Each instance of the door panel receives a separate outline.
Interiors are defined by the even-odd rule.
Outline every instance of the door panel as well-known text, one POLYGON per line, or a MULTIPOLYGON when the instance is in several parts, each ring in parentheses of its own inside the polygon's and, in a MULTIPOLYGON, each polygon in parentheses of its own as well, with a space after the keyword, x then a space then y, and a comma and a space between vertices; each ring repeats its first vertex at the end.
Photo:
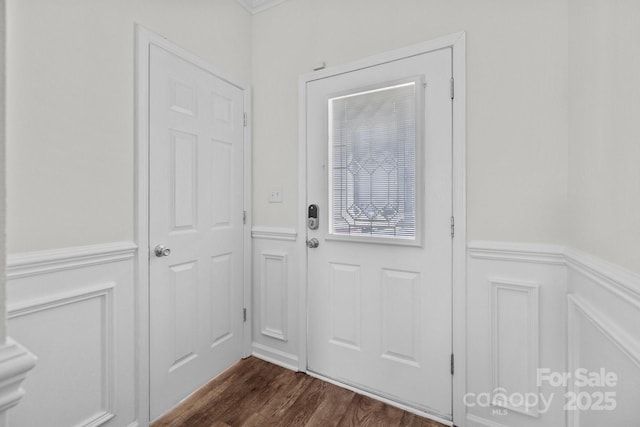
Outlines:
POLYGON ((150 55, 150 209, 149 228, 151 249, 150 270, 150 403, 151 419, 157 418, 210 379, 242 357, 243 257, 243 91, 195 65, 152 44, 150 55), (159 243, 171 248, 170 256, 156 257, 152 250, 159 243))
POLYGON ((420 322, 421 315, 420 310, 420 274, 415 272, 386 270, 382 269, 382 297, 381 302, 382 332, 382 357, 395 362, 407 364, 418 368, 419 362, 420 322))
POLYGON ((308 249, 308 370, 451 420, 451 270, 452 266, 450 224, 452 213, 452 107, 450 95, 451 50, 445 49, 313 81, 307 84, 307 204, 318 204, 320 225, 317 230, 307 229, 307 239, 318 239, 319 247, 308 249))

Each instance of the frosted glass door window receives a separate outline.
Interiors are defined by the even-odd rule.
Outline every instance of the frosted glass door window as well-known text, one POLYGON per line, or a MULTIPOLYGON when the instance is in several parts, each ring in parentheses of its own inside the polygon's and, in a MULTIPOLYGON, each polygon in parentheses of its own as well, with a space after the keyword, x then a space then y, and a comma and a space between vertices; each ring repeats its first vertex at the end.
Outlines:
POLYGON ((329 181, 330 233, 336 235, 378 237, 416 240, 416 146, 417 136, 416 125, 417 85, 414 81, 333 97, 328 100, 329 162, 330 166, 329 181))

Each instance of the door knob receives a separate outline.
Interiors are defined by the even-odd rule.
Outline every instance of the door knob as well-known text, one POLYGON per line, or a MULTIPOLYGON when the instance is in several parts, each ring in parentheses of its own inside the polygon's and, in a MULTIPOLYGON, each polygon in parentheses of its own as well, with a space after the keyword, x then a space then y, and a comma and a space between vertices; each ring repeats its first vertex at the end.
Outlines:
POLYGON ((316 248, 319 246, 319 242, 318 239, 314 238, 311 239, 306 241, 306 244, 308 248, 316 248))
POLYGON ((171 254, 171 249, 163 245, 158 245, 154 248, 154 252, 157 257, 161 257, 168 256, 171 254))

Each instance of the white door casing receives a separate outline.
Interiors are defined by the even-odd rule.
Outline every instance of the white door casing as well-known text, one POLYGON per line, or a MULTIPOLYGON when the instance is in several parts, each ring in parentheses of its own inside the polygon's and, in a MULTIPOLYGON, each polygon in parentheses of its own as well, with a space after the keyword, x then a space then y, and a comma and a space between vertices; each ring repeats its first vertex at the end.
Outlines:
MULTIPOLYGON (((306 231, 308 239, 318 238, 320 247, 308 250, 308 369, 315 373, 368 391, 448 420, 452 419, 450 356, 452 351, 452 240, 450 224, 452 215, 452 101, 451 97, 452 59, 451 48, 431 52, 309 82, 306 87, 307 202, 319 205, 320 228, 306 231), (416 114, 422 118, 424 139, 420 137, 419 124, 416 141, 416 240, 345 236, 337 236, 329 231, 329 189, 332 164, 328 156, 328 100, 337 96, 405 83, 412 80, 419 100, 424 96, 416 114)), ((391 160, 377 159, 378 164, 365 156, 346 167, 354 181, 363 173, 387 173, 393 168, 391 160)))
POLYGON ((243 356, 244 227, 243 222, 244 196, 244 131, 243 126, 244 94, 242 89, 220 78, 190 61, 155 45, 151 45, 149 55, 149 243, 150 251, 149 268, 150 420, 157 418, 203 384, 243 356), (171 249, 170 256, 156 257, 152 248, 161 244, 171 249))

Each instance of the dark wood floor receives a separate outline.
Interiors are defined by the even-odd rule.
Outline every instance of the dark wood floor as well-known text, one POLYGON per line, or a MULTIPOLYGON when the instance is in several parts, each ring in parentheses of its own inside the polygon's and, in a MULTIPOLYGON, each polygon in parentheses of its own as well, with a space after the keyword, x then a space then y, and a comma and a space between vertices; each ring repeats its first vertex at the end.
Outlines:
POLYGON ((444 427, 443 425, 306 375, 288 370, 256 358, 251 357, 241 361, 210 382, 172 411, 154 423, 151 427, 169 427, 186 426, 191 427, 284 426, 381 426, 444 427))

